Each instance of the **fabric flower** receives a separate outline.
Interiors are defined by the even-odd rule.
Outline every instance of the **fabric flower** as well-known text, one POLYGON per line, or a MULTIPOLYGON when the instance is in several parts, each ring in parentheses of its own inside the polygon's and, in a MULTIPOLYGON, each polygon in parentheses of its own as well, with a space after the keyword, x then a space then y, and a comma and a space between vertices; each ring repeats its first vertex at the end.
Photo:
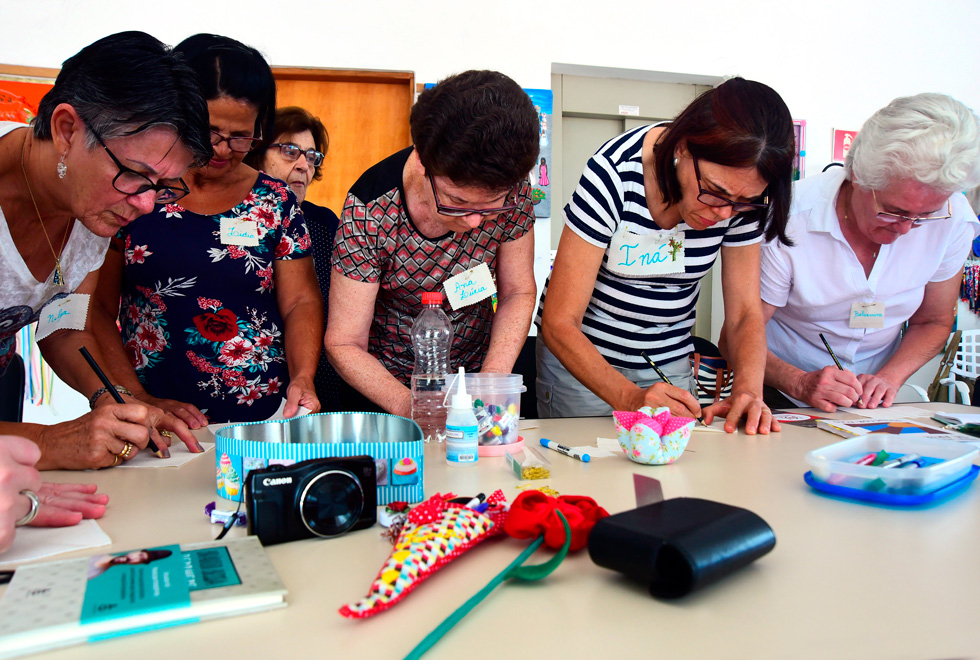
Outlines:
POLYGON ((237 324, 238 318, 234 312, 226 308, 211 312, 206 312, 193 318, 194 324, 203 337, 210 341, 225 342, 239 335, 239 329, 237 324))
POLYGON ((609 515, 607 511, 598 505, 593 498, 585 496, 562 496, 554 498, 536 490, 529 490, 520 494, 513 503, 504 525, 504 531, 509 535, 518 539, 534 538, 544 533, 544 545, 557 550, 563 546, 565 539, 565 531, 560 519, 555 513, 557 509, 565 516, 571 531, 571 541, 569 551, 575 552, 585 546, 592 529, 598 520, 609 515))

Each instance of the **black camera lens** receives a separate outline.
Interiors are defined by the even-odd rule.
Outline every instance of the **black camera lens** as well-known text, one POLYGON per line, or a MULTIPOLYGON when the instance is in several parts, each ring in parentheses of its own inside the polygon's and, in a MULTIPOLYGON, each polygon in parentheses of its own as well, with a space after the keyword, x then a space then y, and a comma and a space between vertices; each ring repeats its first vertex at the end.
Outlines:
POLYGON ((326 537, 338 535, 347 531, 358 521, 364 505, 364 496, 360 483, 351 473, 340 470, 330 470, 315 475, 305 486, 300 497, 299 506, 301 520, 310 532, 318 536, 326 537))

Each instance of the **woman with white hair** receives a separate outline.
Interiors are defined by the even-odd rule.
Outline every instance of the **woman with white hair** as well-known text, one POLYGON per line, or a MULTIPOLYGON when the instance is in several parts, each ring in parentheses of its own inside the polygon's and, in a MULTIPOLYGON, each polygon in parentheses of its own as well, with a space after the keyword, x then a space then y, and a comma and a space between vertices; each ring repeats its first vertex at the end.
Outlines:
POLYGON ((951 97, 930 93, 896 99, 869 118, 857 135, 843 167, 796 182, 787 233, 793 246, 773 240, 763 247, 761 292, 766 320, 768 352, 765 379, 769 405, 781 405, 780 392, 797 402, 832 413, 839 406, 877 407, 891 405, 904 382, 941 349, 951 331, 964 263, 980 227, 962 191, 980 184, 980 128, 976 114, 951 97), (822 340, 821 333, 841 362, 838 369, 822 340))

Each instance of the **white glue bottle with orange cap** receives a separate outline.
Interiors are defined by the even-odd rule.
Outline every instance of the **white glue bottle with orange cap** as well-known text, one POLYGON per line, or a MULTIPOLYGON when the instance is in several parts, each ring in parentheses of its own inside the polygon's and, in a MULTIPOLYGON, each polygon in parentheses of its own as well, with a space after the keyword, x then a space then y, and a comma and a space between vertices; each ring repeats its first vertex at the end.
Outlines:
POLYGON ((478 457, 478 424, 472 406, 472 398, 466 391, 464 368, 460 366, 459 370, 457 391, 452 397, 452 402, 446 424, 446 438, 447 460, 450 465, 469 465, 476 464, 478 457))

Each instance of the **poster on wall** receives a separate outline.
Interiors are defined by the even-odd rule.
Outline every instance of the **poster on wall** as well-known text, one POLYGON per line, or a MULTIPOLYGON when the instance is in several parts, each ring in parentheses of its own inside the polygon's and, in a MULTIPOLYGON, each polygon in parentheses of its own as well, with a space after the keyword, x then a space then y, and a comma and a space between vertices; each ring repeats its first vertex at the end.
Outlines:
POLYGON ((539 125, 540 151, 537 163, 530 173, 530 181, 532 185, 532 201, 534 205, 535 218, 551 217, 551 184, 549 172, 549 165, 551 161, 551 150, 553 99, 553 94, 551 90, 543 89, 524 89, 531 98, 538 115, 539 125))
POLYGON ((20 123, 28 123, 37 115, 39 101, 53 85, 54 79, 14 75, 0 71, 0 121, 12 121, 20 123))
POLYGON ((795 143, 795 154, 793 164, 793 180, 799 180, 805 175, 804 168, 806 152, 805 145, 805 136, 806 120, 794 120, 793 123, 795 143))
POLYGON ((847 154, 858 131, 835 129, 833 143, 833 161, 842 163, 845 161, 847 154))

